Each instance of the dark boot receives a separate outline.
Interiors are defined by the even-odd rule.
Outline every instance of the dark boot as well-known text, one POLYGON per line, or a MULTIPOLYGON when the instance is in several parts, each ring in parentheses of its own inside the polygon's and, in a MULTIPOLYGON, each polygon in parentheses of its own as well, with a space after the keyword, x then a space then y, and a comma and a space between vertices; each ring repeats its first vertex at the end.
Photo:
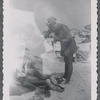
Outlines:
POLYGON ((65 83, 71 82, 70 81, 72 75, 73 69, 73 64, 72 66, 73 62, 73 55, 71 55, 67 57, 64 57, 65 65, 65 72, 63 78, 66 80, 65 83))

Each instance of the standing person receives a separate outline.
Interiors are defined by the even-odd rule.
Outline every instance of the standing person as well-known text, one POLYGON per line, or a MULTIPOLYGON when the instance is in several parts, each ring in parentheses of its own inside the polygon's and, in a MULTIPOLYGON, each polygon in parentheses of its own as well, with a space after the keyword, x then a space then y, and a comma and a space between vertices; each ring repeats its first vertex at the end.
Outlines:
POLYGON ((54 32, 55 34, 53 38, 54 38, 54 42, 59 41, 61 45, 61 53, 60 51, 61 56, 65 57, 64 58, 65 66, 65 72, 62 78, 60 79, 65 80, 65 83, 69 82, 72 74, 73 68, 73 64, 72 66, 73 60, 73 54, 75 53, 76 49, 76 45, 75 41, 71 35, 70 32, 69 28, 65 25, 60 23, 58 23, 57 24, 56 19, 55 17, 51 17, 47 19, 48 23, 47 22, 48 29, 45 34, 44 37, 47 38, 48 38, 51 33, 54 32))

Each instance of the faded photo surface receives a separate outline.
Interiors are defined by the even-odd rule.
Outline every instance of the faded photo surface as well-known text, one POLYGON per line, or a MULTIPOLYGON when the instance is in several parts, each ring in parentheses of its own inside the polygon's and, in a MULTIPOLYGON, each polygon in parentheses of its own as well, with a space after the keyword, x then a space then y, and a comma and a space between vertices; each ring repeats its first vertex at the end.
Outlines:
POLYGON ((8 0, 8 8, 6 8, 8 12, 7 17, 7 23, 4 28, 7 29, 4 36, 8 39, 3 43, 9 44, 6 47, 5 53, 9 56, 6 60, 8 61, 5 68, 7 68, 9 73, 9 100, 91 100, 91 40, 91 0, 8 0))

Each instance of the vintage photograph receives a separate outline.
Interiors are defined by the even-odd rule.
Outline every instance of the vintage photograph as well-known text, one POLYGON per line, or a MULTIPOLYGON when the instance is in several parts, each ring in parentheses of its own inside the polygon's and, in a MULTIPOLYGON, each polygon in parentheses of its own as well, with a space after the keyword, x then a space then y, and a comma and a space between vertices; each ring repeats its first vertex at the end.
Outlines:
MULTIPOLYGON (((93 24, 91 20, 93 15, 92 11, 92 1, 96 2, 96 0, 4 0, 4 56, 3 54, 4 60, 4 71, 3 69, 4 77, 4 91, 3 93, 8 95, 9 100, 92 100, 92 90, 96 93, 96 84, 92 85, 92 80, 95 84, 97 82, 91 77, 93 76, 95 77, 96 71, 96 66, 94 65, 92 66, 93 62, 97 62, 95 61, 96 56, 91 56, 96 48, 96 44, 93 48, 92 45, 96 42, 92 43, 93 38, 96 39, 95 34, 96 34, 96 28, 92 24, 96 25, 96 19, 93 24), (93 33, 95 35, 91 39, 93 33), (92 71, 95 71, 94 75, 92 71), (92 88, 94 85, 95 89, 92 88), (94 27, 94 31, 92 31, 94 27)), ((7 97, 4 97, 4 100, 6 100, 7 97)), ((93 3, 95 9, 95 3, 93 3)), ((95 17, 95 12, 94 15, 95 17)))

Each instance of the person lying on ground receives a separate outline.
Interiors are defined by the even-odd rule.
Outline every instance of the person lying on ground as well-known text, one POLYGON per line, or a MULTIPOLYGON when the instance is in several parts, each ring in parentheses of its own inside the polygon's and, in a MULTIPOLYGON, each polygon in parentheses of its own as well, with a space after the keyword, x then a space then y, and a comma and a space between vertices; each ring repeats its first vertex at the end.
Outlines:
POLYGON ((51 75, 46 75, 41 73, 38 68, 35 68, 36 64, 35 66, 34 62, 27 62, 27 64, 24 64, 23 69, 24 67, 23 72, 20 71, 19 73, 18 70, 16 76, 18 83, 19 81, 21 85, 26 88, 30 89, 32 91, 36 90, 37 87, 43 90, 45 95, 46 94, 47 94, 46 97, 49 97, 50 95, 50 91, 48 90, 55 90, 53 91, 63 92, 64 90, 64 88, 59 85, 56 80, 55 78, 56 83, 54 84, 55 83, 50 81, 53 79, 51 75))

